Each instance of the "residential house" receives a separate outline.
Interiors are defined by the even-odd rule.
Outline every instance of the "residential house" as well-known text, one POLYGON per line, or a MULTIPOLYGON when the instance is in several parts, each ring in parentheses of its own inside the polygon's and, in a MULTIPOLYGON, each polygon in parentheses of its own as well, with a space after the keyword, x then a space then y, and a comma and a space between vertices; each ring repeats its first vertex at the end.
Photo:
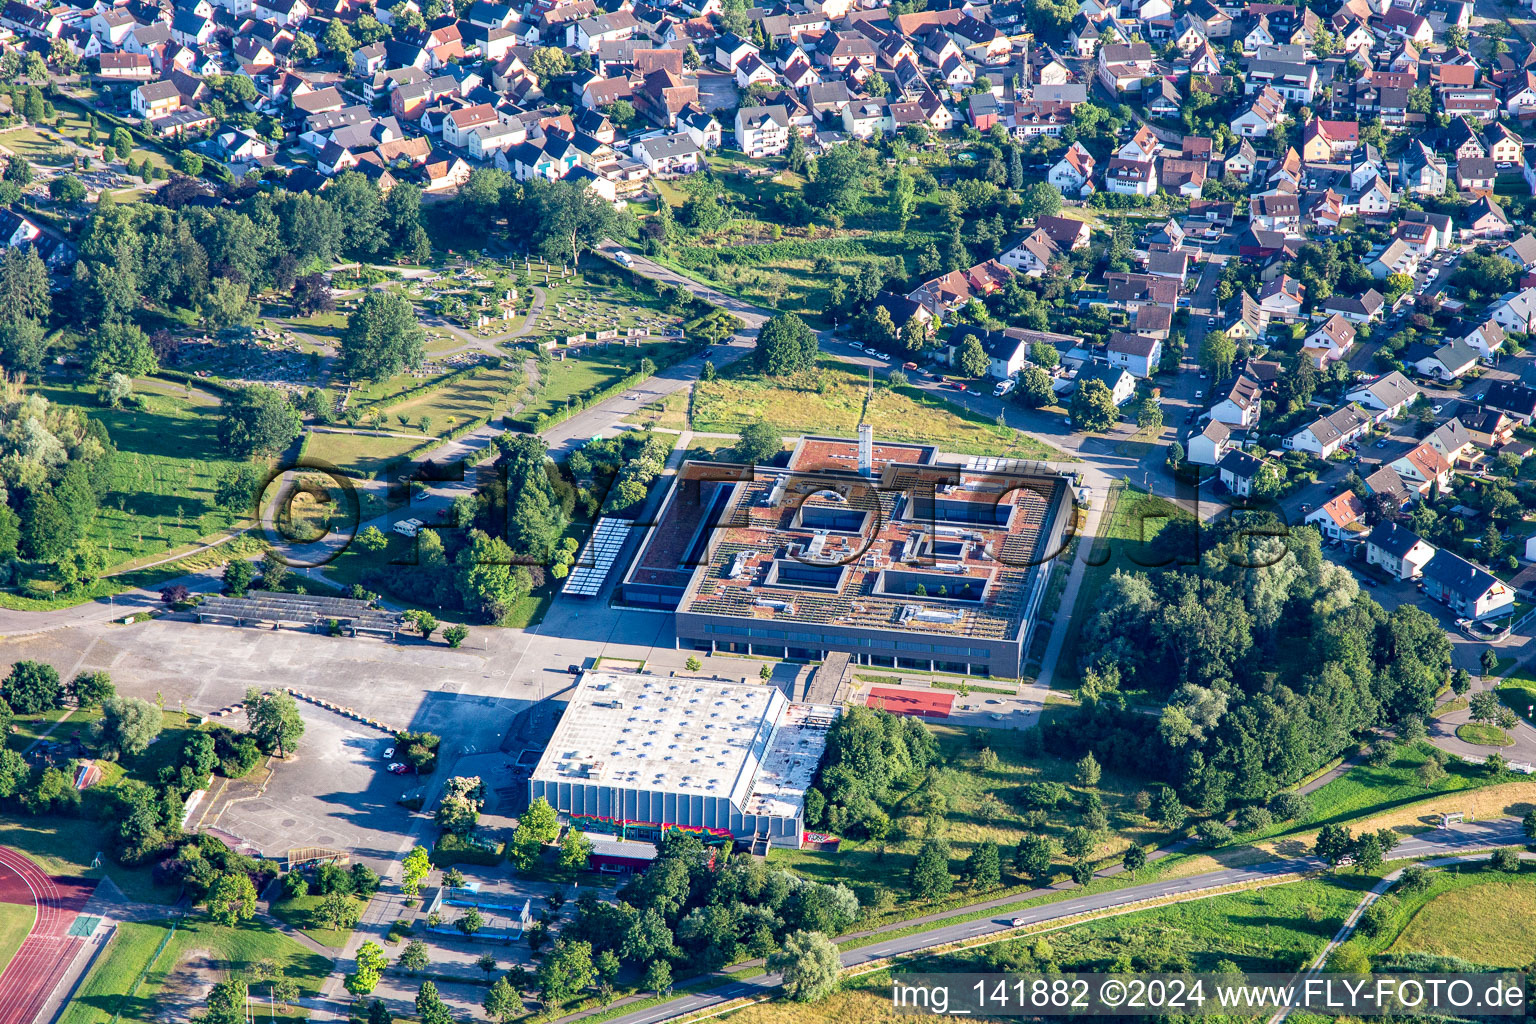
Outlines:
POLYGON ((1350 443, 1365 433, 1371 424, 1371 418, 1351 403, 1321 417, 1284 440, 1285 446, 1292 449, 1306 452, 1325 459, 1330 457, 1343 446, 1350 443))
POLYGON ((1198 465, 1213 466, 1218 465, 1229 449, 1233 447, 1232 430, 1227 424, 1213 418, 1207 422, 1199 432, 1192 433, 1185 443, 1187 460, 1198 465))
POLYGON ((1239 373, 1212 391, 1211 420, 1233 427, 1248 429, 1258 425, 1262 411, 1263 387, 1259 381, 1245 373, 1239 373))
POLYGON ((1324 538, 1338 541, 1363 539, 1363 535, 1368 532, 1364 519, 1366 505, 1352 490, 1346 490, 1305 516, 1303 522, 1316 527, 1324 538))
POLYGON ((1341 313, 1333 313, 1303 340, 1303 350, 1319 369, 1330 363, 1346 357, 1353 345, 1356 335, 1356 328, 1341 313))
POLYGON ((1077 378, 1077 386, 1082 387, 1087 381, 1098 380, 1106 385, 1116 406, 1122 406, 1134 396, 1136 388, 1135 379, 1126 369, 1105 363, 1096 361, 1083 366, 1079 371, 1077 378))
POLYGON ((770 106, 742 107, 737 112, 734 131, 737 149, 753 158, 780 154, 788 149, 790 142, 790 120, 786 108, 780 104, 770 106))
POLYGON ((1484 569, 1444 549, 1439 549, 1422 568, 1425 593, 1448 606, 1461 617, 1481 621, 1514 612, 1515 590, 1484 569))
POLYGON ((1162 343, 1159 339, 1135 334, 1117 332, 1111 335, 1107 348, 1107 357, 1110 366, 1124 369, 1139 379, 1150 378, 1156 371, 1162 355, 1162 343))
POLYGON ((1406 527, 1396 522, 1386 521, 1373 529, 1366 541, 1366 560, 1368 564, 1379 567, 1398 580, 1412 580, 1420 577, 1425 566, 1436 553, 1436 549, 1406 527))
POLYGON ((1477 351, 1460 340, 1453 340, 1437 347, 1422 344, 1411 346, 1404 350, 1403 360, 1405 364, 1411 365, 1421 374, 1447 382, 1457 379, 1469 372, 1477 365, 1479 358, 1477 351))
POLYGON ((632 148, 634 156, 643 163, 654 177, 666 178, 695 173, 705 160, 702 151, 686 132, 652 137, 635 142, 632 148))
POLYGON ((1536 389, 1518 382, 1502 380, 1492 382, 1482 398, 1482 403, 1487 407, 1501 411, 1518 421, 1523 425, 1530 426, 1536 417, 1536 389))
POLYGON ((1218 464, 1219 479, 1229 492, 1239 497, 1246 497, 1252 494, 1256 483, 1264 472, 1271 472, 1264 461, 1239 449, 1234 448, 1227 451, 1218 464))
POLYGON ((1453 466, 1434 446, 1426 442, 1421 442, 1408 452, 1388 464, 1408 486, 1422 495, 1427 495, 1433 486, 1443 490, 1450 482, 1453 466))
POLYGON ((1390 371, 1347 392, 1347 401, 1356 402, 1372 413, 1371 419, 1377 423, 1397 418, 1420 393, 1420 389, 1398 371, 1390 371))

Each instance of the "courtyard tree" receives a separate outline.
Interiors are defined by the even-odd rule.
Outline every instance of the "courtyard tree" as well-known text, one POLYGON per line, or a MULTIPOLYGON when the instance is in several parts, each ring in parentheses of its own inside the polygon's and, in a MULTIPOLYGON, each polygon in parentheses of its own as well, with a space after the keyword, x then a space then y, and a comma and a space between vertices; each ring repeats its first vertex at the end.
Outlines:
POLYGON ((964 377, 980 378, 988 372, 991 362, 980 342, 974 334, 966 334, 957 355, 957 368, 964 377))
POLYGON ((781 975, 783 992, 788 999, 800 1002, 818 1001, 833 993, 839 985, 841 968, 838 949, 826 935, 820 932, 795 931, 784 939, 782 948, 768 957, 767 967, 781 975))
POLYGON ((36 714, 58 706, 62 691, 61 681, 57 671, 46 663, 34 661, 18 661, 13 665, 9 674, 0 685, 0 697, 16 714, 36 714))
POLYGON ((357 951, 355 971, 346 977, 345 983, 347 990, 355 995, 365 995, 372 992, 381 979, 383 971, 388 967, 389 961, 382 948, 372 941, 365 941, 357 951))
POLYGON ((815 333, 797 314, 781 313, 770 318, 759 331, 754 356, 758 368, 767 375, 779 377, 791 375, 814 367, 819 349, 815 333))
POLYGON ((737 442, 733 448, 733 454, 737 461, 752 464, 771 462, 783 449, 783 433, 763 419, 753 419, 742 428, 737 442))
POLYGON ((87 710, 101 707, 104 702, 115 695, 115 688, 108 673, 100 670, 78 673, 70 683, 70 692, 78 707, 87 710))
POLYGON ((292 752, 305 730, 295 698, 286 692, 263 693, 259 688, 252 687, 246 691, 245 706, 249 730, 258 743, 282 757, 292 752))
POLYGON ((1202 340, 1199 353, 1199 364, 1210 376, 1213 381, 1221 381, 1230 374, 1237 352, 1236 345, 1224 331, 1216 330, 1207 333, 1202 340))
POLYGON ((454 1024, 451 1011, 440 995, 435 984, 429 980, 423 982, 415 999, 415 1007, 420 1024, 454 1024))
POLYGON ((299 415, 281 392, 261 385, 251 385, 226 396, 222 403, 218 428, 219 441, 229 451, 240 456, 273 456, 284 450, 303 431, 299 415))
POLYGON ((419 365, 424 357, 425 333, 408 298, 400 293, 369 291, 355 311, 350 314, 340 340, 341 365, 346 374, 353 379, 376 380, 386 378, 419 365))
POLYGON ((1109 388, 1102 380, 1090 379, 1079 383, 1074 393, 1071 405, 1071 417, 1074 428, 1089 432, 1106 432, 1118 421, 1119 412, 1109 388))
POLYGON ((420 939, 411 939, 405 946, 396 960, 395 966, 411 974, 418 973, 427 969, 431 963, 427 945, 420 939))
POLYGON ((509 846, 509 857, 518 868, 525 871, 532 867, 546 844, 552 842, 559 834, 559 823, 555 809, 542 797, 536 797, 520 818, 509 846))
POLYGON ((102 717, 93 725, 93 736, 103 756, 114 760, 143 753, 161 731, 163 718, 160 708, 149 702, 135 698, 114 696, 104 700, 102 717))
POLYGON ((578 995, 594 982, 594 972, 591 943, 561 939, 539 964, 535 977, 541 1003, 549 1011, 578 995))
POLYGON ((483 1000, 482 1005, 488 1017, 503 1024, 508 1024, 523 1013, 522 1000, 504 975, 490 986, 483 1000))
POLYGON ((431 867, 429 855, 423 847, 416 846, 402 860, 403 877, 402 888, 406 895, 413 896, 418 893, 421 883, 427 878, 431 867))
POLYGON ((325 895, 316 909, 316 916, 329 928, 337 930, 349 930, 354 927, 360 918, 362 910, 362 904, 352 897, 350 893, 337 890, 325 895))
POLYGON ((252 918, 255 913, 257 894, 249 876, 243 871, 231 871, 219 875, 210 889, 205 901, 209 913, 215 922, 229 927, 252 918))

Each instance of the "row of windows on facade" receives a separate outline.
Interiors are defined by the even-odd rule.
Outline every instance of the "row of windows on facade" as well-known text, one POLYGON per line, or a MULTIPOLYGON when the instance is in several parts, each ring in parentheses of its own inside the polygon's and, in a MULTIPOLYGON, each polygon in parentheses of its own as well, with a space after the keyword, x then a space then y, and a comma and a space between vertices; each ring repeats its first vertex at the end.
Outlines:
MULTIPOLYGON (((992 653, 989 649, 903 641, 892 642, 866 637, 837 637, 836 642, 840 644, 915 652, 948 654, 977 657, 989 657, 992 653)), ((827 642, 829 638, 825 634, 794 632, 757 628, 734 627, 705 624, 704 632, 736 636, 747 636, 766 639, 819 643, 827 642)))

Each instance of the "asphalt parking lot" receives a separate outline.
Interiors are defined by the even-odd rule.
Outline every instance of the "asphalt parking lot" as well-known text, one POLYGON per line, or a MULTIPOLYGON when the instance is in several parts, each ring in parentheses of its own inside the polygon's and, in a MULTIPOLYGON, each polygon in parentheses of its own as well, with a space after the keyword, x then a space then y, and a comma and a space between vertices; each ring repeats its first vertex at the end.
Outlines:
POLYGON ((275 763, 264 790, 254 794, 249 785, 233 784, 212 808, 205 822, 250 842, 270 858, 284 858, 290 848, 314 846, 345 850, 379 872, 411 841, 410 832, 418 819, 397 802, 404 793, 430 783, 430 779, 387 773, 384 752, 394 741, 386 734, 310 704, 299 704, 306 729, 294 756, 275 763))

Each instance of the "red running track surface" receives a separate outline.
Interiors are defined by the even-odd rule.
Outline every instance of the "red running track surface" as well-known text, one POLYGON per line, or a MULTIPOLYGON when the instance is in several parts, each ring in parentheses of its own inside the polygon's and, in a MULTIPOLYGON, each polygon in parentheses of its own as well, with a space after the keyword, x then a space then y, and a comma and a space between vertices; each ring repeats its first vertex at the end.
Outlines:
POLYGON ((0 976, 0 1024, 31 1024, 86 940, 67 936, 67 931, 93 890, 96 883, 80 879, 56 879, 41 871, 27 856, 0 846, 0 902, 35 905, 37 917, 29 934, 0 976))
POLYGON ((885 687, 872 687, 866 702, 869 707, 882 708, 890 713, 935 718, 949 718, 954 698, 952 694, 897 689, 885 687))

